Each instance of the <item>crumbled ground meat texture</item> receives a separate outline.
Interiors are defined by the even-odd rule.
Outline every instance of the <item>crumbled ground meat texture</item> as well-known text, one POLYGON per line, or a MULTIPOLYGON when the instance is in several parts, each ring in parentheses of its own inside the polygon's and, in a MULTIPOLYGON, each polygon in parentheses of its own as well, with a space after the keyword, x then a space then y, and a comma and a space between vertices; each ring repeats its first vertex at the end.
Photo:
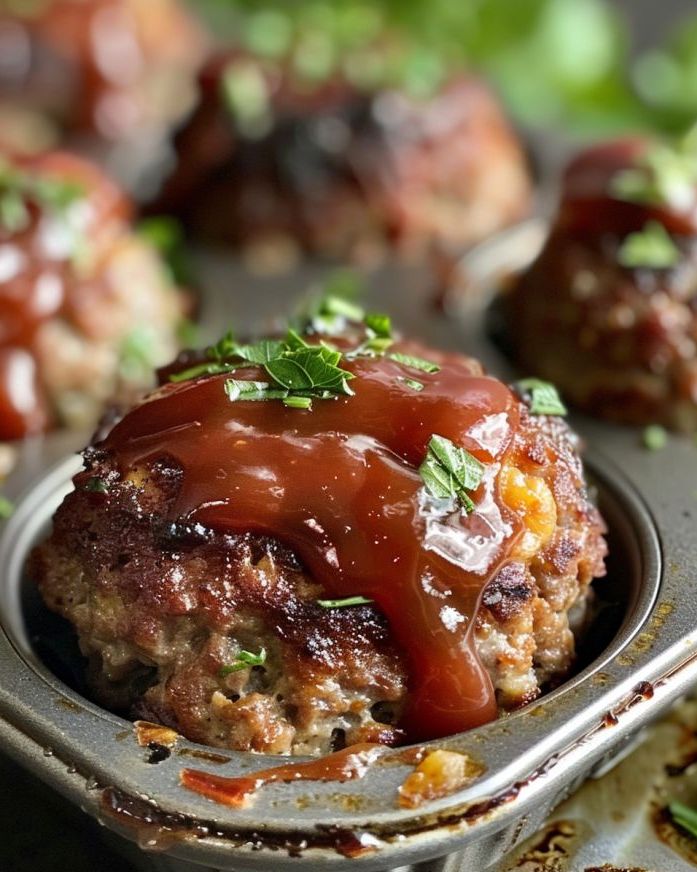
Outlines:
MULTIPOLYGON (((33 554, 31 571, 48 606, 74 623, 89 666, 89 679, 95 696, 106 706, 167 724, 196 742, 241 750, 274 753, 323 753, 349 742, 372 741, 394 744, 404 739, 397 724, 409 690, 405 660, 392 642, 385 618, 372 606, 326 610, 315 602, 323 592, 288 550, 277 541, 255 535, 223 535, 166 521, 167 509, 179 487, 180 473, 165 456, 149 469, 134 469, 123 479, 108 456, 99 449, 86 450, 86 469, 75 477, 75 490, 56 513, 52 535, 33 554), (221 667, 234 662, 240 650, 258 652, 263 645, 267 652, 266 663, 221 676, 221 667), (107 484, 106 494, 88 488, 95 476, 107 484)), ((556 502, 556 526, 546 545, 534 556, 507 562, 485 588, 475 630, 478 653, 495 686, 501 711, 509 711, 535 698, 546 684, 562 679, 574 662, 574 636, 568 620, 588 604, 590 580, 604 574, 604 523, 588 498, 574 440, 562 419, 528 416, 526 409, 509 460, 527 475, 544 478, 556 502)))
POLYGON ((607 234, 599 239, 580 239, 560 233, 552 236, 541 256, 515 287, 507 304, 515 355, 525 369, 555 382, 575 405, 603 418, 634 424, 659 423, 677 430, 694 431, 697 427, 697 263, 692 245, 682 241, 683 257, 673 270, 627 269, 617 263, 617 251, 623 239, 607 234))
MULTIPOLYGON (((530 205, 530 180, 523 151, 496 98, 479 79, 458 76, 430 98, 418 101, 396 91, 360 93, 342 81, 332 80, 309 93, 294 87, 290 76, 269 82, 274 118, 269 132, 251 139, 236 127, 234 118, 222 95, 221 79, 232 56, 214 57, 201 76, 201 102, 176 139, 177 164, 154 211, 175 211, 194 236, 238 247, 252 262, 293 261, 304 251, 330 257, 375 258, 388 248, 412 257, 435 243, 456 248, 469 244, 523 217, 530 205)), ((245 63, 265 68, 256 58, 245 58, 245 63)))

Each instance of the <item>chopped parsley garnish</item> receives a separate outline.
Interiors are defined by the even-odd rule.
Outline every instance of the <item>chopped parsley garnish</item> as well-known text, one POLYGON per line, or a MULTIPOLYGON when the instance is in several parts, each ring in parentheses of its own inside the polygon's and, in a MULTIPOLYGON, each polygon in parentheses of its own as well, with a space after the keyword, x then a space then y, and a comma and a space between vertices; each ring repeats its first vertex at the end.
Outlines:
POLYGON ((697 163, 694 145, 691 137, 687 136, 672 146, 665 143, 656 144, 636 160, 635 166, 617 173, 611 183, 611 194, 620 199, 649 205, 668 206, 680 209, 687 208, 695 202, 697 178, 697 163))
POLYGON ((105 494, 109 490, 108 485, 104 480, 98 477, 91 477, 85 486, 85 490, 89 492, 105 494))
POLYGON ((14 511, 14 504, 7 498, 0 494, 0 520, 5 520, 10 518, 14 511))
POLYGON ((244 400, 247 401, 262 401, 276 399, 285 399, 289 396, 287 391, 273 388, 269 382, 228 379, 225 383, 225 391, 230 401, 244 400))
POLYGON ((317 600, 317 604, 323 608, 331 609, 355 606, 369 604, 373 602, 373 600, 362 596, 353 596, 341 599, 321 599, 317 600))
POLYGON ((419 370, 428 373, 436 373, 440 371, 440 366, 434 362, 418 357, 405 354, 398 352, 394 352, 387 355, 390 359, 407 367, 419 370))
POLYGON ((210 362, 202 363, 173 374, 169 376, 170 382, 177 383, 187 381, 201 376, 222 374, 230 372, 248 365, 247 363, 240 361, 232 363, 210 362))
POLYGON ((303 332, 308 329, 318 333, 331 336, 343 333, 349 323, 362 323, 365 317, 365 311, 358 301, 365 290, 363 282, 357 274, 349 270, 338 270, 328 277, 319 291, 315 288, 302 302, 291 323, 303 332))
POLYGON ((384 338, 392 338, 392 326, 390 316, 380 313, 369 313, 364 316, 364 323, 367 329, 371 331, 375 337, 384 338))
POLYGON ((365 314, 363 308, 345 297, 330 294, 324 297, 321 303, 320 310, 320 316, 336 316, 344 318, 349 321, 358 322, 364 320, 365 314))
POLYGON ((469 494, 477 489, 481 483, 485 467, 481 462, 464 449, 456 445, 447 438, 434 434, 430 440, 426 457, 418 470, 430 495, 438 499, 458 499, 467 513, 474 510, 475 506, 469 494))
POLYGON ((645 448, 651 451, 658 451, 662 449, 666 446, 668 439, 667 431, 661 425, 649 425, 644 430, 642 434, 642 441, 645 448))
MULTIPOLYGON (((137 233, 158 251, 172 283, 183 285, 188 285, 192 279, 192 269, 188 257, 182 228, 178 221, 170 216, 162 216, 158 215, 141 219, 136 226, 137 233)), ((189 347, 196 343, 188 342, 189 347)))
POLYGON ((266 648, 262 647, 257 655, 253 653, 245 650, 241 650, 232 664, 226 665, 220 668, 219 675, 222 678, 226 677, 231 674, 251 667, 263 665, 266 662, 267 656, 266 648))
POLYGON ((224 361, 226 358, 234 355, 239 344, 235 340, 232 331, 228 330, 216 344, 207 349, 207 356, 211 359, 220 362, 224 361))
POLYGON ((561 399, 556 388, 551 383, 535 378, 529 378, 518 381, 515 385, 521 396, 528 404, 531 414, 563 416, 567 414, 567 409, 561 399))
POLYGON ((27 204, 32 203, 41 208, 58 214, 62 214, 75 202, 85 196, 83 188, 74 182, 57 178, 43 177, 26 171, 4 160, 0 160, 0 223, 7 232, 14 233, 21 232, 27 228, 32 218, 27 204))
POLYGON ((405 377, 399 377, 398 380, 405 385, 415 391, 420 392, 425 388, 423 383, 411 378, 405 377))
MULTIPOLYGON (((313 398, 328 399, 340 396, 354 396, 349 382, 356 376, 342 364, 360 357, 381 357, 385 355, 405 367, 428 373, 438 372, 441 368, 435 363, 413 355, 387 351, 393 343, 391 319, 387 315, 378 313, 365 314, 362 308, 346 298, 325 297, 319 305, 309 328, 318 332, 317 319, 340 319, 344 327, 346 319, 361 319, 365 335, 357 346, 343 351, 321 337, 314 345, 293 328, 289 328, 284 339, 266 338, 250 344, 239 344, 230 331, 206 351, 207 359, 169 376, 171 382, 178 383, 205 376, 230 373, 253 366, 262 367, 271 381, 252 381, 229 378, 224 387, 231 401, 280 399, 290 409, 311 410, 313 398)), ((404 376, 398 380, 418 393, 426 387, 417 379, 404 376)))
POLYGON ((697 811, 683 803, 678 801, 674 801, 669 804, 668 811, 674 822, 694 838, 697 838, 697 811))
POLYGON ((312 397, 307 397, 295 395, 296 396, 288 396, 283 399, 283 404, 288 407, 303 410, 310 410, 312 407, 312 397))
POLYGON ((617 260, 623 266, 629 268, 641 268, 664 269, 671 268, 679 262, 680 256, 680 250, 662 224, 656 221, 648 221, 642 231, 629 234, 622 243, 617 254, 617 260))
POLYGON ((310 410, 312 398, 327 399, 332 397, 354 395, 348 383, 355 375, 340 366, 343 357, 342 352, 325 343, 313 345, 307 342, 291 328, 284 339, 263 339, 255 343, 242 345, 236 342, 230 332, 207 351, 208 360, 170 376, 170 381, 177 383, 202 376, 228 373, 251 366, 262 366, 272 381, 257 381, 228 379, 224 386, 230 401, 282 399, 287 407, 310 410))
POLYGON ((230 63, 225 70, 221 82, 221 91, 226 107, 239 125, 243 133, 252 138, 265 135, 272 122, 272 108, 269 84, 256 62, 239 59, 230 63))
POLYGON ((310 391, 321 396, 327 393, 333 395, 354 395, 347 382, 355 376, 338 366, 342 357, 341 353, 320 345, 294 351, 288 351, 264 364, 267 372, 276 382, 289 391, 310 391))

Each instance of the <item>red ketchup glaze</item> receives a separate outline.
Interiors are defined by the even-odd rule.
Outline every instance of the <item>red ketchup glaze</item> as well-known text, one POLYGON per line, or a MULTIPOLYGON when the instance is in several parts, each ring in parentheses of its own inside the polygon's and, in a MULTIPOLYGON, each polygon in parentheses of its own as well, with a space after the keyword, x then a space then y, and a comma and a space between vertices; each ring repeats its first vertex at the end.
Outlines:
MULTIPOLYGON (((90 298, 99 293, 99 281, 81 280, 75 276, 72 259, 74 251, 65 219, 42 210, 34 202, 27 202, 30 218, 29 226, 18 232, 11 233, 0 224, 0 440, 17 439, 46 429, 51 424, 51 415, 43 396, 40 376, 34 354, 38 334, 43 324, 59 317, 86 328, 85 313, 90 298)), ((90 164, 70 155, 57 152, 16 164, 23 170, 42 178, 75 183, 84 191, 84 199, 73 205, 81 214, 69 223, 93 242, 97 233, 108 233, 112 222, 125 221, 130 215, 130 207, 120 191, 98 170, 90 164)))
POLYGON ((244 806, 250 796, 263 786, 273 783, 288 783, 302 780, 343 782, 363 778, 373 763, 389 750, 386 746, 366 743, 349 746, 341 751, 308 762, 287 764, 258 771, 247 776, 235 777, 223 777, 200 770, 184 769, 180 774, 180 781, 184 787, 222 804, 238 808, 244 806))
POLYGON ((626 201, 613 194, 613 181, 620 173, 641 167, 642 158, 655 144, 649 139, 638 137, 627 137, 593 146, 580 153, 568 166, 563 178, 564 185, 558 226, 569 232, 594 235, 604 233, 626 234, 642 230, 647 222, 653 220, 663 224, 668 231, 677 235, 694 235, 697 231, 697 186, 693 202, 683 208, 626 201))
MULTIPOLYGON (((311 412, 286 408, 279 401, 229 402, 224 391, 225 375, 164 386, 118 423, 100 446, 113 454, 122 472, 168 455, 183 469, 182 486, 170 511, 172 519, 185 519, 222 532, 249 531, 270 535, 290 546, 332 598, 362 595, 376 601, 410 667, 410 703, 402 725, 411 741, 453 734, 496 718, 496 706, 491 683, 474 650, 472 631, 482 589, 506 559, 521 530, 519 520, 499 499, 496 475, 519 421, 519 402, 504 384, 482 374, 478 363, 458 355, 439 354, 412 343, 399 343, 394 348, 434 360, 442 367, 436 374, 416 373, 387 358, 360 358, 344 363, 357 377, 350 382, 356 396, 315 401, 311 412), (468 516, 427 498, 418 470, 433 433, 454 440, 488 466, 483 480, 473 497, 478 509, 468 516), (427 386, 419 394, 399 380, 414 374, 427 386)), ((236 369, 235 378, 264 379, 259 368, 236 369)))

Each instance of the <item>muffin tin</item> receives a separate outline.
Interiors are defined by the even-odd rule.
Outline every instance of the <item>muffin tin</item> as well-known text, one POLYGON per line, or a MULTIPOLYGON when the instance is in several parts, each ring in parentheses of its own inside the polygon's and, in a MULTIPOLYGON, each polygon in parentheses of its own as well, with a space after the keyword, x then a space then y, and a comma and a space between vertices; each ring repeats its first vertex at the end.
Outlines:
MULTIPOLYGON (((270 786, 260 791, 251 807, 233 811, 180 788, 179 770, 192 766, 226 776, 247 773, 273 764, 273 758, 203 748, 181 738, 169 757, 154 764, 136 741, 133 725, 89 702, 55 676, 37 654, 32 635, 40 604, 22 569, 30 547, 44 533, 80 462, 70 453, 86 441, 79 436, 48 437, 39 444, 27 444, 3 492, 16 501, 16 511, 3 527, 0 543, 0 735, 5 749, 40 778, 119 834, 160 852, 154 866, 174 871, 202 865, 221 870, 346 870, 487 870, 543 824, 550 811, 591 775, 606 771, 642 730, 697 680, 697 623, 696 588, 697 447, 688 439, 671 439, 664 451, 647 452, 637 432, 572 415, 572 424, 585 439, 587 468, 610 528, 610 574, 595 586, 604 605, 589 633, 583 669, 559 688, 512 715, 470 732, 428 744, 469 754, 484 767, 484 774, 467 788, 414 810, 396 808, 396 790, 412 767, 404 763, 374 766, 363 780, 343 784, 306 782, 270 786)), ((428 307, 426 269, 386 266, 371 275, 370 307, 390 311, 401 328, 432 343, 468 351, 505 379, 514 373, 487 335, 486 314, 498 279, 533 256, 545 227, 531 222, 473 251, 462 263, 458 281, 445 298, 447 317, 428 307)), ((252 280, 224 256, 199 255, 198 264, 209 298, 221 307, 205 317, 208 333, 223 333, 229 319, 242 332, 288 310, 294 296, 323 271, 318 267, 289 279, 252 280)), ((673 867, 667 860, 661 872, 677 872, 686 868, 677 855, 673 867)))

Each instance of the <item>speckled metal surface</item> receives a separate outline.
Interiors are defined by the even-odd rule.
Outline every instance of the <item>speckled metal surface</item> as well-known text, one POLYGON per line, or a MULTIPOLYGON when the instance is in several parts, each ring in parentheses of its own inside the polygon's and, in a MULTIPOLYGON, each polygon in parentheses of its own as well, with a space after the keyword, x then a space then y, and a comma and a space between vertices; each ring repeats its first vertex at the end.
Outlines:
MULTIPOLYGON (((697 612, 692 602, 696 584, 697 546, 693 533, 697 486, 696 449, 690 440, 673 439, 664 452, 646 453, 635 432, 576 417, 574 422, 588 443, 587 457, 623 561, 616 583, 626 601, 625 622, 603 655, 555 692, 510 717, 432 745, 465 751, 485 766, 484 775, 466 789, 414 811, 396 808, 395 793, 410 766, 374 767, 362 781, 342 785, 317 783, 269 786, 247 809, 229 810, 181 789, 178 772, 192 758, 180 754, 204 750, 182 739, 171 757, 153 766, 134 739, 131 725, 83 699, 53 676, 38 659, 27 636, 22 610, 23 561, 65 492, 79 460, 64 456, 82 443, 81 437, 52 438, 26 448, 7 489, 18 505, 0 540, 0 742, 20 763, 117 832, 148 847, 163 849, 156 868, 179 870, 191 863, 232 870, 335 869, 386 870, 418 863, 420 872, 485 870, 541 827, 552 809, 629 742, 638 731, 684 693, 697 677, 697 612), (127 810, 116 817, 107 808, 116 802, 127 810), (344 853, 361 845, 366 849, 350 860, 344 853)), ((486 339, 482 326, 485 292, 449 298, 449 320, 430 309, 424 270, 385 267, 371 275, 371 306, 391 311, 404 330, 446 347, 461 348, 480 357, 499 375, 510 376, 508 365, 486 339)), ((231 319, 241 331, 283 312, 312 275, 294 276, 294 290, 283 280, 251 281, 225 259, 207 256, 202 264, 211 297, 223 301, 223 307, 205 319, 210 335, 221 332, 231 319)), ((248 772, 270 761, 232 752, 224 765, 200 759, 196 765, 222 775, 248 772)), ((511 236, 487 255, 494 264, 514 249, 511 236)), ((685 867, 665 865, 660 872, 678 872, 685 867)), ((521 250, 532 251, 529 238, 521 250)))

